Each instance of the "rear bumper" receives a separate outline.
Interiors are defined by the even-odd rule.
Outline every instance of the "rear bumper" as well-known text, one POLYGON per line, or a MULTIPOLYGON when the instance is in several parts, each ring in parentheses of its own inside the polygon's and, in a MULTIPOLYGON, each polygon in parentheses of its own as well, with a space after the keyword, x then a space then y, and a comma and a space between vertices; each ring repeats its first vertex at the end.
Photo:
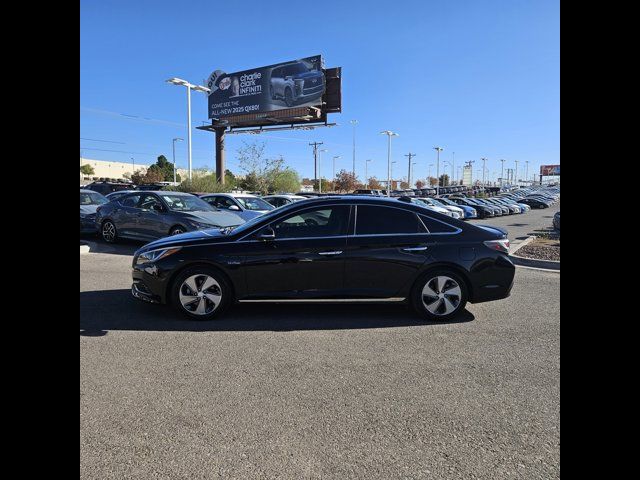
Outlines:
POLYGON ((470 273, 471 281, 473 286, 469 301, 472 303, 479 303, 502 299, 509 297, 512 288, 515 275, 515 266, 506 254, 499 254, 493 258, 486 258, 474 265, 470 273))

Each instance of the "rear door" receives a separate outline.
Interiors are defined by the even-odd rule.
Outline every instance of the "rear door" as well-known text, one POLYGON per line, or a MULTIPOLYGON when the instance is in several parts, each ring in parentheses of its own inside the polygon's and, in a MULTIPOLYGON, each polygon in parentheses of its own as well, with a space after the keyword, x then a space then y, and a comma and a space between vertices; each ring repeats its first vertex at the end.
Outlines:
POLYGON ((151 193, 143 194, 139 203, 138 220, 136 228, 137 234, 146 239, 155 239, 168 236, 171 226, 170 217, 167 209, 156 194, 151 193), (160 208, 160 210, 155 209, 160 208))
POLYGON ((112 217, 120 234, 128 236, 137 236, 137 223, 139 210, 137 206, 142 195, 138 193, 126 195, 126 196, 115 202, 114 210, 112 213, 112 217))
POLYGON ((350 296, 362 297, 386 298, 395 296, 408 282, 413 280, 421 266, 431 258, 436 245, 435 236, 430 234, 416 213, 407 209, 386 206, 361 204, 356 206, 354 230, 350 230, 345 257, 345 288, 350 296))

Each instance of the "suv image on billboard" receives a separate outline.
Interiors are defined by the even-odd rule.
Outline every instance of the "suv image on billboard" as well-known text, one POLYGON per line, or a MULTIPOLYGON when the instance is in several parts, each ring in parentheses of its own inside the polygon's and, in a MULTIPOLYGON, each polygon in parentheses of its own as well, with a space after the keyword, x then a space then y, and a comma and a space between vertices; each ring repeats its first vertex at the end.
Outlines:
POLYGON ((324 92, 325 82, 324 75, 321 70, 310 70, 305 63, 299 61, 292 63, 286 64, 276 67, 272 70, 271 75, 269 94, 272 100, 283 99, 287 107, 291 107, 297 104, 305 103, 321 97, 324 92))

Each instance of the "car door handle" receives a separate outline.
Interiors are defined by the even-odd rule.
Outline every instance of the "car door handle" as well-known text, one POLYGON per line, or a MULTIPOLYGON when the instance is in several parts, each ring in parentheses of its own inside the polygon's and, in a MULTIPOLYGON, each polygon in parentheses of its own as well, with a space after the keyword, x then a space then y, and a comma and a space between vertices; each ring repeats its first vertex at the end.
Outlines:
POLYGON ((319 255, 338 255, 342 253, 342 251, 330 251, 326 252, 318 252, 319 255))
POLYGON ((423 251, 427 250, 428 247, 426 246, 422 246, 418 247, 414 247, 402 248, 402 251, 408 252, 419 251, 423 251))

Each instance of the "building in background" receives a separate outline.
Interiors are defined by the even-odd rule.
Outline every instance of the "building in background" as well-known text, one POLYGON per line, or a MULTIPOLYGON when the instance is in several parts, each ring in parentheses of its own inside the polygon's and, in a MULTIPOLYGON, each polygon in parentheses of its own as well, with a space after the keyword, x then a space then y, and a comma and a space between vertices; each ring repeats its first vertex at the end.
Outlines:
MULTIPOLYGON (((82 184, 87 184, 95 180, 104 179, 124 179, 129 178, 134 171, 134 165, 133 163, 91 159, 80 157, 80 166, 89 165, 93 168, 95 174, 89 175, 84 175, 80 172, 80 178, 82 184)), ((135 162, 135 171, 139 171, 143 174, 145 174, 150 165, 146 164, 139 164, 135 162)), ((189 175, 186 169, 177 168, 176 170, 183 180, 189 175)), ((196 176, 200 174, 213 173, 208 170, 204 171, 200 169, 194 169, 192 173, 196 176)))

